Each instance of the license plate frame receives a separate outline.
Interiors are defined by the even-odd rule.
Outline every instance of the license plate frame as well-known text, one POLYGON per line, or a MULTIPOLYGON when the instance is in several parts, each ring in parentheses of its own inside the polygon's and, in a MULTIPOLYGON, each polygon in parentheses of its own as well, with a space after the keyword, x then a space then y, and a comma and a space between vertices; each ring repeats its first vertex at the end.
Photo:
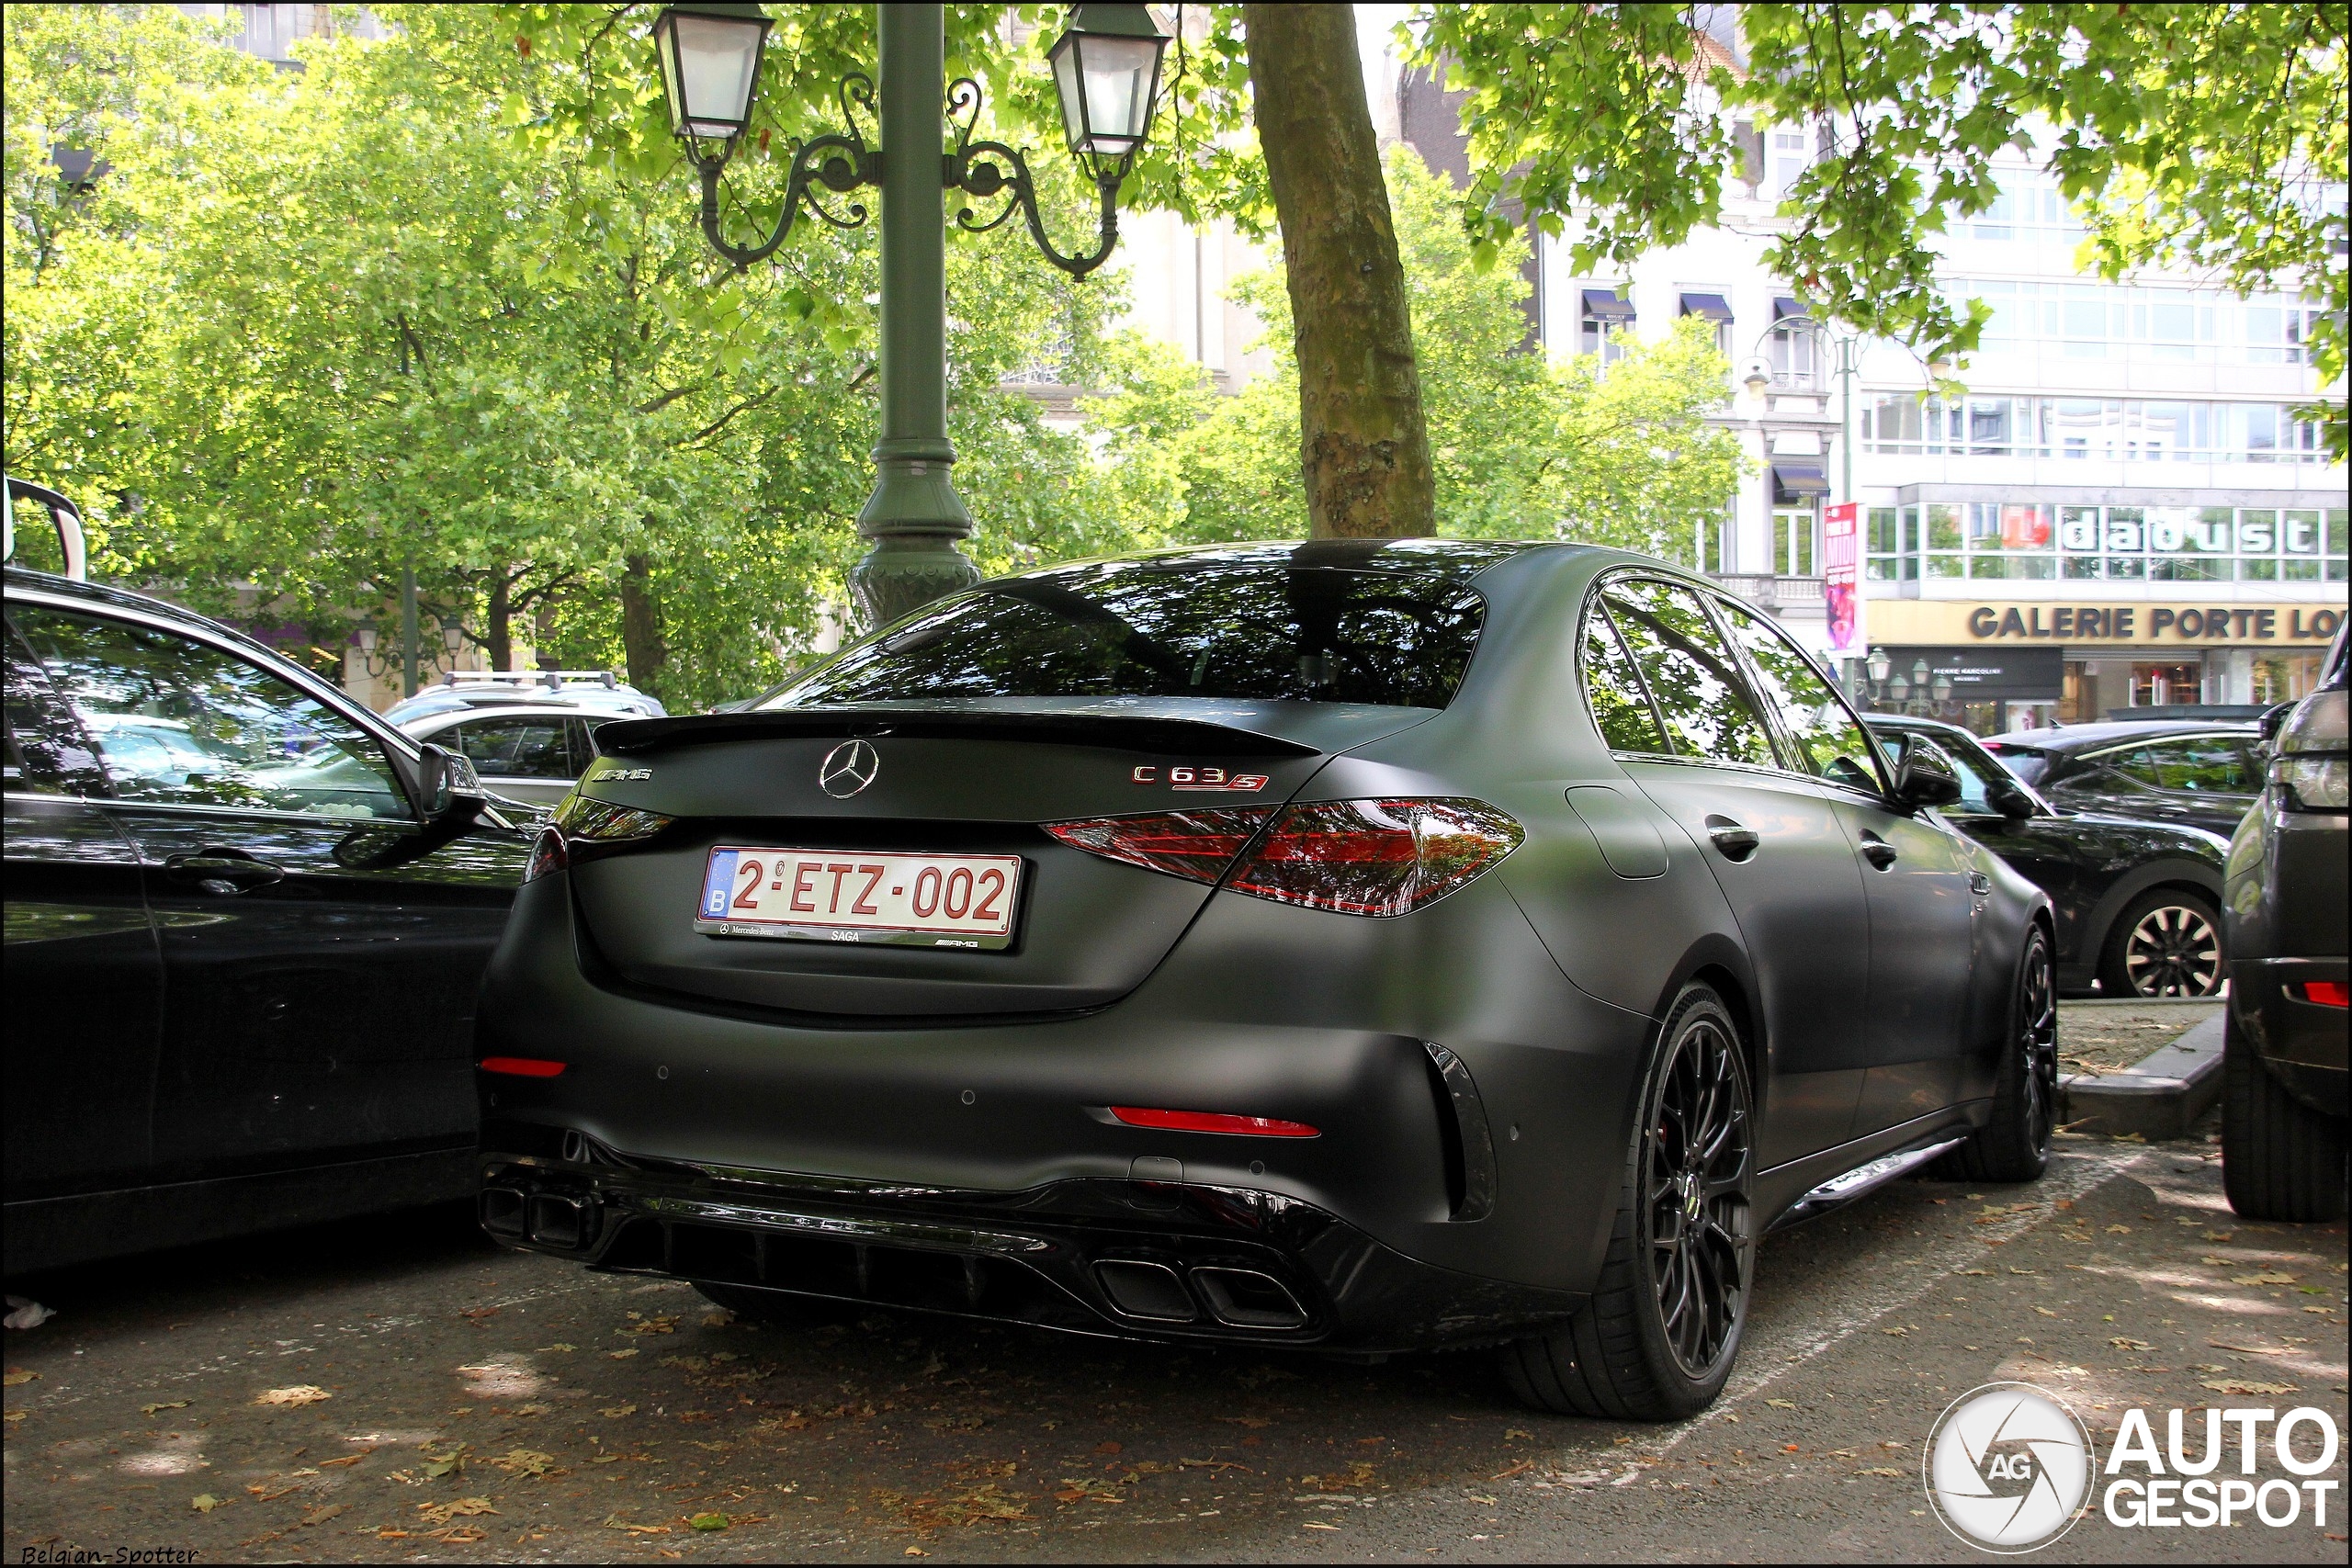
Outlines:
POLYGON ((1014 942, 1026 864, 1021 856, 828 851, 764 845, 718 844, 707 852, 693 927, 706 936, 1001 952, 1014 942), (927 874, 937 878, 929 890, 931 915, 915 914, 927 874), (745 863, 755 861, 762 870, 748 888, 741 878, 745 863), (960 894, 966 913, 947 918, 945 909, 960 894), (984 907, 994 917, 983 925, 970 917, 984 907), (747 914, 741 899, 754 897, 747 914), (857 906, 872 904, 872 919, 857 906), (903 910, 904 920, 887 918, 903 910))

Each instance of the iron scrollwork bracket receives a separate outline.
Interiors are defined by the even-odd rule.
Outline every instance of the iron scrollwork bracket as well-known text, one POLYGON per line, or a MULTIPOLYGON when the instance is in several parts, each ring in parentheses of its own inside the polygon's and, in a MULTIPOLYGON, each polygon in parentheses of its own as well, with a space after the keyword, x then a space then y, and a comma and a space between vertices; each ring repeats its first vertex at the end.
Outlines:
POLYGON ((1050 263, 1073 277, 1084 277, 1110 257, 1117 243, 1117 192, 1132 164, 1131 157, 1093 165, 1101 204, 1100 230, 1097 246, 1089 254, 1071 257, 1057 251, 1045 231, 1030 171, 1023 152, 998 141, 971 140, 982 103, 982 90, 975 81, 963 77, 950 85, 950 111, 966 113, 954 151, 944 155, 944 184, 985 202, 1001 195, 1005 205, 984 221, 970 205, 956 212, 956 225, 967 232, 986 233, 1006 223, 1017 209, 1023 215, 1033 242, 1050 263))
POLYGON ((732 244, 723 235, 719 209, 719 180, 732 152, 731 145, 716 153, 696 153, 694 163, 701 180, 701 227, 711 247, 739 273, 773 254, 787 239, 803 207, 825 222, 841 230, 860 227, 867 221, 869 211, 863 202, 852 202, 840 213, 828 207, 820 189, 843 195, 865 186, 880 186, 882 152, 867 146, 851 105, 862 105, 870 117, 876 114, 874 85, 865 74, 854 73, 844 78, 838 92, 846 131, 816 136, 794 148, 782 210, 775 230, 761 243, 748 247, 732 244))

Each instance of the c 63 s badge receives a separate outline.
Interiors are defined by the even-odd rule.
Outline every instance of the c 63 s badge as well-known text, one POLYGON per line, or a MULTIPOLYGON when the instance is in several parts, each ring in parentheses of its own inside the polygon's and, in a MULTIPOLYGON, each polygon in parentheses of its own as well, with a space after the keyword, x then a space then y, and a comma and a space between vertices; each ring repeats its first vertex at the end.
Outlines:
MULTIPOLYGON (((1189 766, 1173 766, 1165 769, 1167 784, 1175 792, 1249 793, 1263 790, 1269 783, 1269 775, 1254 773, 1229 773, 1222 768, 1189 766)), ((1159 784, 1162 770, 1156 766, 1138 766, 1132 771, 1132 783, 1146 785, 1159 784)))

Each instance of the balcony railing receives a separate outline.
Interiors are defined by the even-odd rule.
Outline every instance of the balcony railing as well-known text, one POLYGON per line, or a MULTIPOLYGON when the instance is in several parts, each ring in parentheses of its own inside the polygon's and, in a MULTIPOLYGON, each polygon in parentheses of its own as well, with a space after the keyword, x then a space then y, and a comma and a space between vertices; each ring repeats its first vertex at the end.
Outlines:
POLYGON ((1713 579, 1730 593, 1771 613, 1785 608, 1825 604, 1824 580, 1817 576, 1796 576, 1764 573, 1714 573, 1713 579))

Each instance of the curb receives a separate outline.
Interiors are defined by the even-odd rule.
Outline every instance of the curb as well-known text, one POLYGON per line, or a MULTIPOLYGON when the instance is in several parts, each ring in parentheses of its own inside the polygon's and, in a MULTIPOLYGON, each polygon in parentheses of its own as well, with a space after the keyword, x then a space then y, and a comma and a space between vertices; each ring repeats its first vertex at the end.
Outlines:
POLYGON ((2069 1076, 2059 1082, 2060 1121, 2095 1134, 2114 1137, 2137 1135, 2152 1142, 2182 1137, 2217 1100, 2221 1090, 2226 1012, 2205 1020, 2133 1066, 2110 1074, 2069 1076))

